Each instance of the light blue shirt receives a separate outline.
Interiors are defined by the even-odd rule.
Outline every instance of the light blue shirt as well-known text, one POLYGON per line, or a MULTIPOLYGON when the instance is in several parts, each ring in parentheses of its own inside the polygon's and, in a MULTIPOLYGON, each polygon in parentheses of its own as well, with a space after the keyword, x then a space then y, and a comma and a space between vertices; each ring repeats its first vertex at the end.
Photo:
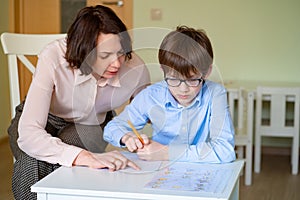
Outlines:
POLYGON ((234 130, 228 107, 226 89, 221 85, 207 79, 199 93, 189 107, 184 107, 177 103, 168 89, 168 85, 163 81, 157 83, 149 86, 138 94, 128 106, 124 110, 121 114, 108 123, 104 130, 104 139, 108 142, 115 146, 121 147, 120 141, 124 134, 132 131, 127 122, 129 119, 138 130, 142 129, 150 120, 153 129, 152 140, 169 146, 169 159, 172 160, 193 162, 218 163, 223 163, 230 162, 235 160, 234 142, 234 130))

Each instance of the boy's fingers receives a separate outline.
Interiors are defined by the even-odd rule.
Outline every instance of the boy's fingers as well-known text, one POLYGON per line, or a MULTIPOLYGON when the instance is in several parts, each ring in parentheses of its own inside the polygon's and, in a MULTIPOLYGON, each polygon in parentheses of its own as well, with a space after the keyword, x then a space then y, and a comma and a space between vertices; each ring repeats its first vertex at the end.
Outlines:
POLYGON ((144 144, 148 144, 149 143, 149 139, 147 135, 143 134, 141 136, 144 142, 144 144))

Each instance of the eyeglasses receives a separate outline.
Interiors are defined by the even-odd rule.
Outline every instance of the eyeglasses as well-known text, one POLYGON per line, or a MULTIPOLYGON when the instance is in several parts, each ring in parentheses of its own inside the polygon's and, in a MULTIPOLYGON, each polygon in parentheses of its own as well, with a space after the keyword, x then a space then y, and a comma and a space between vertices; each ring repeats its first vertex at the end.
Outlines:
POLYGON ((203 84, 203 78, 201 77, 202 78, 194 79, 189 79, 185 80, 172 78, 166 78, 164 79, 168 85, 172 87, 176 87, 180 86, 183 81, 188 87, 196 87, 200 85, 202 82, 203 84))

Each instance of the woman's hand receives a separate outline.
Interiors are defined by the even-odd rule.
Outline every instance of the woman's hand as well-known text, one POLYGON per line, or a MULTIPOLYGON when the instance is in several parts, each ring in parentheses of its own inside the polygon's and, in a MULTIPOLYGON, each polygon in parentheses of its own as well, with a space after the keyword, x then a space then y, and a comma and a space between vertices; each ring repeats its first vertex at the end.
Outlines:
POLYGON ((143 140, 144 144, 141 143, 141 142, 135 134, 131 132, 130 132, 126 134, 121 138, 121 143, 125 144, 125 145, 130 152, 133 152, 139 149, 142 149, 144 146, 145 145, 149 144, 149 139, 146 134, 141 134, 141 136, 143 140))
POLYGON ((169 160, 168 147, 168 146, 160 144, 161 143, 156 142, 151 140, 150 142, 141 149, 139 149, 137 150, 137 154, 140 159, 151 161, 160 160, 169 160))
POLYGON ((128 159, 124 156, 118 151, 114 151, 103 153, 92 153, 88 151, 84 150, 79 153, 79 154, 76 158, 73 163, 73 165, 85 166, 93 168, 108 168, 110 172, 111 171, 114 171, 126 168, 128 166, 134 168, 132 169, 140 170, 140 168, 133 162, 128 159))

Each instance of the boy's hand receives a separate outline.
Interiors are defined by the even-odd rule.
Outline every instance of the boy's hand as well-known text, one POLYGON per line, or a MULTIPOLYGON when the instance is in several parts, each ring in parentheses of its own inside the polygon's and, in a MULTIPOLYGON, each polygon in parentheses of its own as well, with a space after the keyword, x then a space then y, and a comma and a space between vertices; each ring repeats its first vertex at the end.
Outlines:
POLYGON ((125 144, 125 145, 130 152, 133 152, 137 150, 138 149, 142 149, 145 145, 149 144, 149 139, 146 134, 141 134, 142 140, 143 138, 144 146, 141 142, 134 133, 130 132, 126 134, 121 138, 121 143, 125 144))
POLYGON ((141 149, 138 149, 137 152, 138 157, 143 160, 152 161, 163 160, 167 160, 169 159, 168 146, 160 144, 160 143, 153 141, 151 141, 141 149))

